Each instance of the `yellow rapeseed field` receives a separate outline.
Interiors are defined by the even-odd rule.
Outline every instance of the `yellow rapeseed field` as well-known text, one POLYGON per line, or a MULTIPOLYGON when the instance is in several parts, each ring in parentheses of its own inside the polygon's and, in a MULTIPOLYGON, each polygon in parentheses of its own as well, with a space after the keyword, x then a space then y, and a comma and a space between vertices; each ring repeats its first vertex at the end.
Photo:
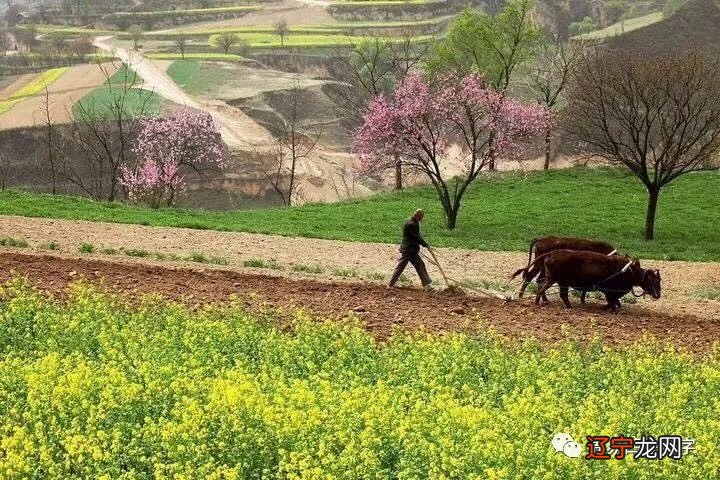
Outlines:
POLYGON ((24 99, 30 97, 40 94, 45 88, 53 83, 69 69, 69 67, 61 67, 48 70, 42 73, 32 81, 12 94, 7 100, 0 100, 0 114, 1 114, 11 109, 15 104, 24 99))
POLYGON ((491 336, 400 334, 379 345, 360 327, 313 321, 299 313, 292 330, 277 328, 272 314, 248 313, 240 303, 192 310, 151 296, 131 305, 86 284, 76 284, 62 300, 49 300, 21 280, 13 280, 0 291, 0 478, 5 479, 420 479, 719 479, 720 355, 697 358, 646 342, 628 349, 613 350, 596 343, 584 347, 571 340, 551 348, 529 341, 513 347, 491 336), (696 439, 696 451, 679 460, 623 460, 591 461, 558 454, 550 447, 552 434, 566 431, 584 446, 585 435, 677 434, 696 439))

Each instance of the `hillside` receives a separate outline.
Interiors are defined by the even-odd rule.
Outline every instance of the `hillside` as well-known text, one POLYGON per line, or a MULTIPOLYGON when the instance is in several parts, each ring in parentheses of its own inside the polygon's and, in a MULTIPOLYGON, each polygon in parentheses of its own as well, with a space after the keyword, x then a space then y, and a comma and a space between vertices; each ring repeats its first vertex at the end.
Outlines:
POLYGON ((671 17, 662 21, 631 31, 619 36, 608 38, 607 43, 614 48, 640 50, 650 53, 656 53, 672 51, 684 51, 692 49, 720 52, 720 3, 715 0, 690 0, 671 17))

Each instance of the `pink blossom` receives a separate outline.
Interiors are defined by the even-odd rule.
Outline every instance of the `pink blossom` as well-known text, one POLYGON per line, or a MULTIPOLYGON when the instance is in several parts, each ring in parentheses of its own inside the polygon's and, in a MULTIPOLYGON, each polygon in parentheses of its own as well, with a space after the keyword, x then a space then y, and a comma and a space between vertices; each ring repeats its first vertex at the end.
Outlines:
POLYGON ((550 119, 548 112, 537 104, 524 104, 486 85, 482 78, 476 75, 462 77, 446 76, 431 84, 418 72, 407 76, 396 90, 392 99, 378 97, 370 105, 362 126, 356 131, 353 148, 359 155, 361 173, 372 173, 388 167, 394 155, 400 155, 407 165, 414 166, 431 175, 440 175, 439 165, 446 156, 451 145, 460 145, 468 167, 469 176, 484 167, 491 157, 510 156, 518 152, 520 140, 543 132, 550 119))
POLYGON ((190 171, 200 172, 210 169, 222 169, 225 165, 224 152, 218 126, 211 115, 187 108, 178 108, 168 116, 144 118, 141 122, 140 131, 132 149, 139 161, 133 166, 126 166, 121 169, 121 183, 125 187, 129 199, 133 201, 144 202, 156 208, 164 204, 171 205, 177 200, 177 196, 186 188, 185 175, 190 171))

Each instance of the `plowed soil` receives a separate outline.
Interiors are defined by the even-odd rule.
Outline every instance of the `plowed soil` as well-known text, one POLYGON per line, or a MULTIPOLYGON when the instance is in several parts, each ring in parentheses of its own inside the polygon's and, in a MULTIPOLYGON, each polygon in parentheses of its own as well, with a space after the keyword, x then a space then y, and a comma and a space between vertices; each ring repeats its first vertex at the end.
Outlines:
POLYGON ((646 334, 694 352, 708 352, 712 344, 720 339, 720 323, 694 316, 660 314, 637 305, 628 305, 619 315, 602 312, 599 302, 565 310, 556 303, 546 307, 536 307, 528 300, 505 303, 496 299, 470 296, 460 292, 449 293, 445 292, 428 293, 417 289, 387 289, 380 285, 347 282, 339 283, 274 277, 221 270, 197 270, 128 263, 122 263, 3 252, 0 256, 0 280, 8 279, 12 271, 28 276, 40 288, 61 296, 69 283, 84 277, 91 280, 103 279, 111 291, 132 296, 139 293, 156 292, 170 298, 194 304, 227 300, 235 294, 245 299, 250 306, 261 308, 271 307, 286 310, 298 307, 324 318, 358 317, 368 330, 381 339, 385 338, 396 328, 435 331, 474 331, 489 327, 511 340, 532 336, 542 341, 551 342, 564 338, 568 333, 583 342, 597 335, 610 345, 625 345, 636 341, 646 334))

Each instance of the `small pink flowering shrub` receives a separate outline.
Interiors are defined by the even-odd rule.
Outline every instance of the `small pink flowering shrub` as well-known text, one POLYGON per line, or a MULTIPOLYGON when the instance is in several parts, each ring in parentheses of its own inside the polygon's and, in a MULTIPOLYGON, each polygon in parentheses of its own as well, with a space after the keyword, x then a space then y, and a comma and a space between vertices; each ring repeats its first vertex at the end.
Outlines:
POLYGON ((210 114, 186 108, 179 108, 167 116, 143 118, 138 136, 133 145, 133 152, 137 155, 138 161, 135 165, 124 166, 121 170, 121 181, 126 190, 128 199, 140 203, 145 203, 154 208, 173 205, 186 187, 185 175, 191 171, 199 173, 213 169, 222 169, 225 165, 223 145, 218 126, 210 114))

